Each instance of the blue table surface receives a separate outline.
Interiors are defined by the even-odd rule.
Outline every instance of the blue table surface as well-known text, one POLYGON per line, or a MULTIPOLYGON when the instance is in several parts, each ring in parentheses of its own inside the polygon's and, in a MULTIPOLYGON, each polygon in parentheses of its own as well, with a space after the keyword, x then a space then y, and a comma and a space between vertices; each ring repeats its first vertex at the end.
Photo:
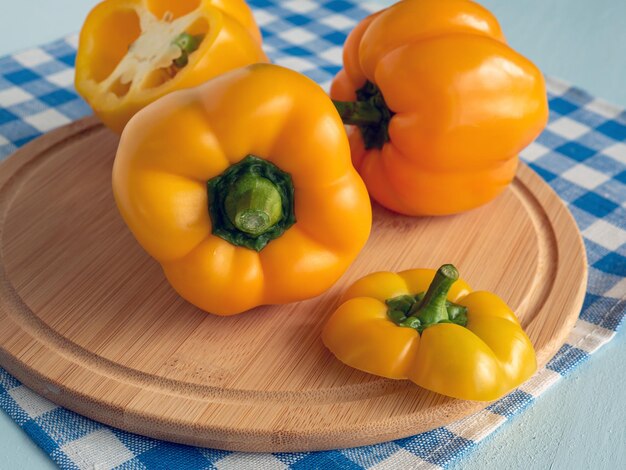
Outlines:
MULTIPOLYGON (((494 469, 595 469, 626 468, 626 362, 626 334, 622 327, 616 338, 571 374, 548 391, 527 410, 480 444, 478 448, 453 466, 453 470, 494 469)), ((626 29, 623 22, 626 17, 626 2, 622 0, 521 0, 514 2, 503 0, 481 0, 499 19, 511 45, 535 62, 547 74, 564 79, 598 96, 626 108, 626 29)), ((0 56, 45 43, 78 30, 89 9, 98 2, 92 0, 24 0, 4 6, 0 23, 0 56)), ((52 469, 57 467, 4 413, 0 411, 0 469, 52 469)))

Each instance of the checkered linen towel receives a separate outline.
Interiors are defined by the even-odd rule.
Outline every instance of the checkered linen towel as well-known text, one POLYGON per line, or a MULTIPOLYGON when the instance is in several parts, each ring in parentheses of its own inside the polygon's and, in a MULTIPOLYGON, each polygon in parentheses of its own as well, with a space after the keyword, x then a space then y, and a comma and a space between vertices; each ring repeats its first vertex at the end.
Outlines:
MULTIPOLYGON (((135 435, 97 423, 58 406, 35 394, 0 368, 0 405, 62 469, 187 469, 346 468, 431 468, 446 467, 515 415, 530 405, 543 392, 613 337, 624 315, 626 301, 626 112, 556 80, 549 79, 550 123, 541 136, 522 153, 522 158, 553 187, 572 212, 584 237, 589 266, 588 289, 580 317, 567 342, 550 362, 527 383, 481 412, 444 427, 400 440, 357 448, 322 452, 250 454, 184 446, 135 435)), ((90 114, 90 110, 72 89, 76 36, 0 59, 0 159, 50 129, 90 114)), ((347 34, 357 21, 379 6, 342 0, 306 1, 250 0, 257 20, 263 30, 266 50, 274 62, 301 71, 327 88, 340 65, 342 46, 347 34)))

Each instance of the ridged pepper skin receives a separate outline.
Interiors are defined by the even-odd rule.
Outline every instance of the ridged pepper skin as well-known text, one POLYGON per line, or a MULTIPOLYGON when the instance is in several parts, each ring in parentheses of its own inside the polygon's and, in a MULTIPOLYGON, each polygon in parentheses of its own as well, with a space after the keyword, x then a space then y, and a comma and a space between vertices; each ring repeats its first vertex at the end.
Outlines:
POLYGON ((345 271, 365 244, 371 228, 371 206, 366 188, 351 164, 349 146, 343 125, 331 101, 319 86, 301 74, 271 64, 256 64, 225 73, 195 88, 173 92, 143 109, 130 121, 122 134, 113 169, 113 193, 123 218, 141 246, 160 263, 169 282, 180 295, 203 310, 220 315, 233 315, 263 304, 281 304, 313 297, 328 289, 345 271), (213 234, 214 221, 206 208, 216 202, 208 198, 207 183, 241 164, 249 154, 290 175, 293 186, 295 223, 259 251, 236 245, 213 234))
POLYGON ((426 327, 420 335, 417 329, 400 326, 389 318, 387 300, 403 296, 427 292, 437 271, 429 269, 414 269, 398 273, 380 272, 371 274, 359 280, 344 293, 338 308, 330 317, 323 329, 322 339, 327 348, 340 360, 351 367, 373 374, 393 379, 408 379, 426 389, 455 398, 490 402, 504 395, 528 379, 536 371, 536 360, 533 347, 514 314, 504 302, 494 294, 483 291, 472 291, 466 282, 460 279, 453 283, 446 296, 447 300, 467 309, 465 326, 451 322, 436 323, 426 327))
POLYGON ((249 64, 269 61, 261 48, 261 35, 250 10, 244 0, 105 0, 96 6, 88 15, 81 30, 76 61, 75 88, 106 126, 119 134, 130 118, 143 107, 171 91, 195 86, 226 71, 249 64), (177 45, 177 40, 184 33, 196 38, 187 53, 177 45))
POLYGON ((371 195, 377 202, 391 210, 408 215, 447 215, 478 207, 495 198, 514 178, 518 162, 518 153, 539 135, 549 118, 544 78, 535 65, 508 46, 496 18, 480 5, 466 0, 404 0, 363 20, 350 34, 344 46, 343 67, 332 83, 331 96, 336 102, 374 101, 380 113, 368 116, 345 109, 341 114, 346 124, 360 124, 350 126, 349 135, 354 165, 362 176, 371 195), (363 129, 376 135, 364 138, 363 129), (365 84, 374 84, 374 88, 364 89, 365 84))

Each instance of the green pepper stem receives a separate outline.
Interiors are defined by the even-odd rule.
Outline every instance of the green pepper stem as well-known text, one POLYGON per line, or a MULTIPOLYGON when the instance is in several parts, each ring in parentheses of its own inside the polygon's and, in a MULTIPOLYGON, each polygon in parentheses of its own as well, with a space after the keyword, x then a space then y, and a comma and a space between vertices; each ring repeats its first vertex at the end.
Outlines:
POLYGON ((207 181, 207 194, 208 210, 211 220, 212 234, 221 238, 236 246, 240 246, 259 252, 270 242, 279 237, 296 222, 294 204, 294 187, 290 176, 268 161, 252 155, 248 155, 228 168, 222 173, 207 181))
POLYGON ((225 210, 228 217, 235 227, 244 232, 254 236, 262 234, 271 229, 282 218, 282 198, 276 186, 269 180, 259 175, 253 174, 245 174, 234 182, 229 189, 225 199, 225 210))
POLYGON ((376 148, 380 149, 390 140, 389 131, 390 122, 394 114, 387 105, 380 89, 372 82, 366 81, 364 85, 355 92, 355 101, 343 102, 345 101, 333 101, 336 108, 344 123, 350 125, 354 125, 360 130, 363 140, 366 149, 376 148))
POLYGON ((364 125, 379 124, 382 120, 383 116, 380 110, 370 101, 359 101, 347 102, 332 100, 344 124, 361 126, 364 125))
POLYGON ((422 301, 414 304, 408 315, 420 319, 422 329, 434 324, 442 322, 449 322, 450 320, 446 304, 447 295, 452 285, 459 277, 458 271, 452 264, 447 264, 440 267, 437 271, 422 301))
POLYGON ((198 49, 199 46, 203 39, 203 35, 197 35, 195 36, 185 32, 183 32, 174 39, 171 43, 181 50, 181 55, 173 61, 175 66, 181 68, 187 65, 191 53, 198 49))

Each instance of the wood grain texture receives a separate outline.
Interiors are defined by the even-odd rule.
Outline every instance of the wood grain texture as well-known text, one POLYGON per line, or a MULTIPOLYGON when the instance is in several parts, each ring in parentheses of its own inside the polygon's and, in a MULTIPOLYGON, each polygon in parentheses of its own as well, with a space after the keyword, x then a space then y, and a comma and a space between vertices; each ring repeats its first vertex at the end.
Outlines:
POLYGON ((55 402, 94 419, 133 432, 184 443, 233 450, 258 451, 316 450, 364 445, 402 437, 437 427, 483 408, 487 403, 460 401, 425 391, 407 381, 391 381, 354 370, 337 361, 322 345, 319 334, 326 317, 332 312, 343 289, 357 278, 374 271, 436 266, 452 261, 473 288, 495 291, 516 311, 537 350, 539 365, 544 365, 561 346, 579 314, 586 286, 586 261, 582 242, 573 219, 553 191, 527 167, 521 165, 517 179, 501 197, 485 207, 458 216, 437 218, 408 218, 375 207, 372 235, 361 255, 335 286, 319 298, 287 305, 261 307, 244 315, 223 318, 205 314, 178 297, 165 280, 158 264, 142 251, 119 217, 110 191, 110 175, 117 139, 93 119, 85 119, 53 132, 29 144, 0 166, 0 364, 31 388, 55 402))

